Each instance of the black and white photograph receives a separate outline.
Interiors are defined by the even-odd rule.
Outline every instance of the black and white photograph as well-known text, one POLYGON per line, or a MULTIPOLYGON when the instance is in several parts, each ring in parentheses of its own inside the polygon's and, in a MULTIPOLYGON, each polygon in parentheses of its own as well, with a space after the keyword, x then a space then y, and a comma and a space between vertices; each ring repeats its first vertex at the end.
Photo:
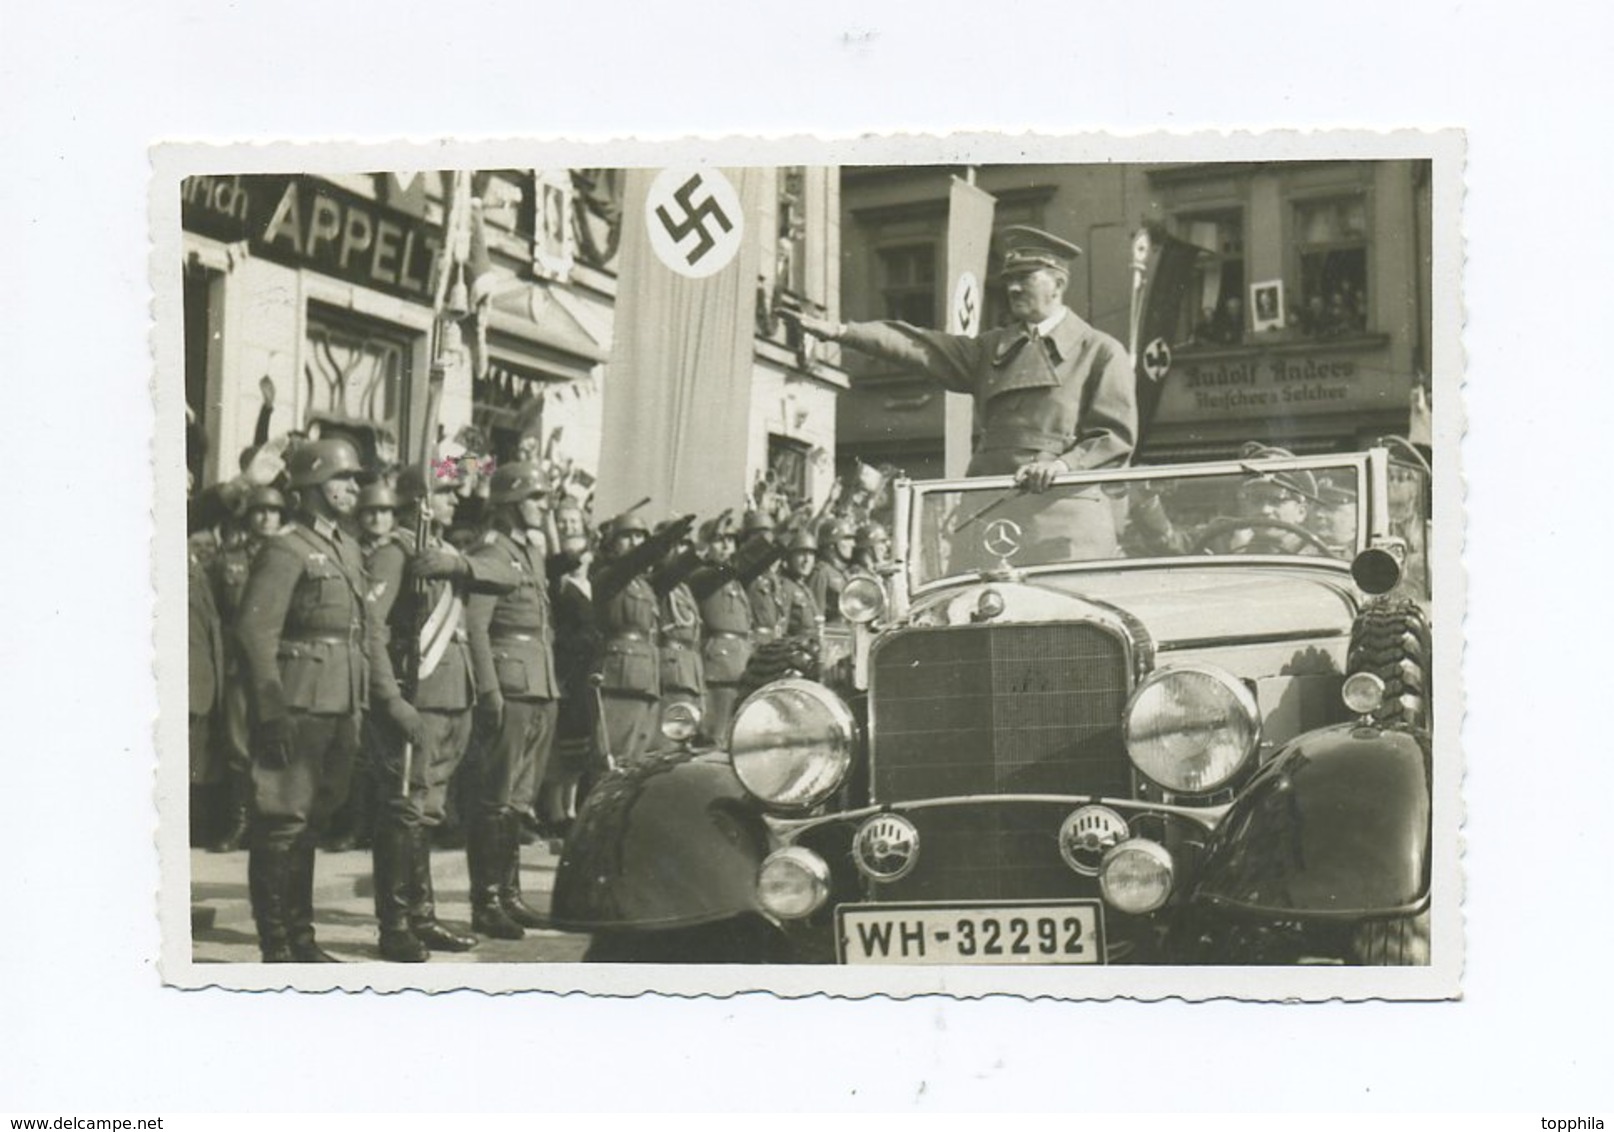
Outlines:
POLYGON ((259 985, 659 985, 660 972, 718 970, 713 986, 922 988, 932 967, 971 987, 1042 987, 1072 997, 1215 985, 1220 971, 1261 993, 1449 993, 1461 943, 1449 901, 1456 885, 1437 815, 1452 802, 1458 753, 1438 714, 1439 635, 1456 615, 1436 538, 1440 415, 1461 363, 1435 332, 1437 232, 1451 233, 1449 136, 1419 139, 1400 158, 1354 158, 1346 138, 1315 137, 1305 153, 1213 162, 719 165, 694 146, 668 151, 680 164, 269 171, 231 169, 226 150, 157 189, 178 203, 173 304, 181 353, 158 380, 184 421, 188 722, 183 803, 162 812, 189 918, 164 925, 187 977, 259 985), (1286 281, 1303 309, 1348 304, 1348 323, 1284 321, 1286 281))

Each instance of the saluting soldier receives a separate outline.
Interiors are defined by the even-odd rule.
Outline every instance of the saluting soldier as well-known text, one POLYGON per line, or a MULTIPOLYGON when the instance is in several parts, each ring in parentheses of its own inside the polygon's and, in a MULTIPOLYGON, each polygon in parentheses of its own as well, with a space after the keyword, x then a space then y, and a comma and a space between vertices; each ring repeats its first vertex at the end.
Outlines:
POLYGON ((312 900, 315 844, 325 822, 345 796, 359 739, 359 718, 366 700, 367 583, 357 542, 339 524, 352 513, 357 497, 358 452, 344 439, 324 439, 302 443, 287 458, 291 486, 299 491, 298 520, 264 542, 247 581, 236 626, 255 720, 252 765, 254 804, 248 881, 264 962, 335 962, 315 941, 312 900))
POLYGON ((596 753, 599 706, 590 678, 598 672, 602 647, 588 574, 594 555, 580 508, 564 503, 555 509, 559 551, 549 557, 548 570, 555 634, 554 652, 561 691, 552 758, 539 790, 538 817, 543 834, 564 836, 574 818, 596 753))
MULTIPOLYGON (((671 546, 650 577, 660 605, 660 678, 661 710, 673 703, 693 703, 704 715, 706 686, 705 668, 702 653, 702 621, 700 609, 686 580, 701 563, 688 536, 671 546)), ((673 526, 673 520, 658 525, 657 534, 664 534, 673 526)))
POLYGON ((766 564, 748 580, 747 594, 751 607, 753 642, 759 645, 777 639, 783 634, 789 610, 780 594, 778 570, 782 555, 771 516, 759 509, 746 512, 742 528, 743 543, 749 553, 766 554, 766 564))
MULTIPOLYGON (((249 829, 249 813, 252 794, 248 689, 239 650, 231 639, 225 651, 222 723, 228 796, 225 820, 219 837, 209 848, 215 852, 232 852, 244 847, 249 829)), ((213 574, 220 617, 224 625, 234 625, 254 558, 267 538, 275 536, 283 524, 287 507, 283 493, 270 486, 253 487, 245 499, 240 531, 222 547, 213 562, 213 574)))
POLYGON ((786 539, 786 555, 783 568, 778 578, 778 598, 784 612, 782 636, 789 637, 816 634, 825 621, 808 585, 808 581, 817 562, 818 542, 809 530, 797 530, 786 539))
POLYGON ((614 518, 606 530, 606 557, 596 568, 590 581, 603 644, 600 681, 605 752, 618 763, 633 763, 650 747, 656 722, 660 690, 660 656, 656 641, 659 627, 658 599, 645 575, 673 541, 689 529, 692 519, 679 519, 652 539, 636 508, 614 518))
POLYGON ((542 778, 553 740, 560 692, 553 651, 554 631, 548 592, 548 478, 537 464, 515 461, 498 467, 489 484, 490 529, 467 552, 473 563, 504 566, 514 572, 514 587, 502 595, 478 594, 469 599, 468 620, 478 702, 467 839, 474 930, 496 939, 522 939, 526 927, 541 927, 544 919, 523 901, 519 879, 520 822, 542 778))
POLYGON ((702 532, 707 551, 705 562, 693 572, 687 584, 700 609, 703 624, 702 657, 706 686, 704 731, 719 742, 724 742, 740 693, 740 682, 753 650, 751 606, 736 560, 738 525, 727 511, 707 524, 702 532))
POLYGON ((396 962, 422 962, 434 951, 463 952, 476 945, 475 936, 454 931, 437 921, 431 866, 431 830, 443 821, 448 786, 470 742, 475 691, 465 604, 470 593, 508 593, 517 582, 511 564, 496 556, 464 557, 444 540, 459 498, 459 467, 446 464, 435 467, 429 482, 419 466, 407 467, 398 478, 398 500, 404 507, 427 507, 429 516, 424 544, 413 529, 398 530, 378 541, 370 557, 372 615, 379 626, 372 636, 371 682, 379 762, 372 768, 378 821, 373 841, 375 900, 382 958, 396 962), (399 681, 413 659, 410 650, 418 650, 418 668, 412 696, 399 681), (410 746, 406 780, 404 751, 410 746))
POLYGON ((856 528, 850 520, 843 518, 829 518, 820 526, 818 560, 806 582, 826 623, 837 624, 845 621, 840 612, 840 594, 856 567, 853 560, 856 546, 856 528))

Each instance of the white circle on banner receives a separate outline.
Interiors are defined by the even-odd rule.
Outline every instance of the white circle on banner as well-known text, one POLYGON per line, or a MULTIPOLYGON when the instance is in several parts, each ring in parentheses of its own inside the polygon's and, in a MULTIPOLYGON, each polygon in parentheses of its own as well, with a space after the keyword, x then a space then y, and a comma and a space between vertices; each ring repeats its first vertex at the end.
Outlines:
POLYGON ((1163 337, 1156 337, 1146 347, 1143 356, 1143 367, 1148 377, 1157 383, 1163 380, 1169 372, 1172 361, 1172 354, 1169 346, 1163 337))
POLYGON ((979 327, 982 303, 980 284, 973 272, 965 271, 959 275, 954 287, 951 304, 952 332, 967 336, 975 336, 979 327))
POLYGON ((726 176, 717 169, 684 169, 665 169, 656 176, 647 195, 645 213, 651 245, 659 259, 673 271, 688 278, 705 278, 728 266, 738 252, 744 235, 744 218, 738 194, 726 176))

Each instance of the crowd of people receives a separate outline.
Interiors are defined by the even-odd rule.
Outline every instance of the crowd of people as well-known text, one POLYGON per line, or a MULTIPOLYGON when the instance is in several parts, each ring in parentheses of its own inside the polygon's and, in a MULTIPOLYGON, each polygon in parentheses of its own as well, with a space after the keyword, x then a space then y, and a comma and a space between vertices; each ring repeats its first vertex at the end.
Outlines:
POLYGON ((811 637, 842 620, 838 596, 849 578, 889 559, 890 538, 878 514, 880 484, 856 479, 817 510, 761 487, 741 506, 711 517, 684 515, 651 522, 649 501, 596 522, 585 486, 568 468, 540 460, 446 459, 425 467, 379 464, 348 437, 331 433, 263 444, 241 457, 242 476, 193 495, 189 528, 192 838, 218 852, 248 851, 249 883, 264 961, 329 962, 314 938, 311 897, 316 848, 369 844, 382 957, 406 963, 475 946, 477 935, 512 940, 544 922, 521 898, 518 864, 524 841, 563 837, 592 781, 608 769, 637 761, 659 745, 663 712, 674 703, 699 708, 697 742, 724 739, 755 651, 771 642, 811 637), (471 933, 437 919, 430 864, 433 844, 450 825, 464 844, 471 881, 471 933))

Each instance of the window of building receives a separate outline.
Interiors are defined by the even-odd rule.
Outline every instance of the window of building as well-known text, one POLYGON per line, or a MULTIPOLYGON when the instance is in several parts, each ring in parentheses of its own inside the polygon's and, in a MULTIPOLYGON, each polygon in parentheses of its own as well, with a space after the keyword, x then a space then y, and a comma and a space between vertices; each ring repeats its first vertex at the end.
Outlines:
POLYGON ((777 255, 775 263, 775 289, 798 295, 806 295, 807 214, 806 167, 783 167, 777 173, 777 255))
POLYGON ((374 423, 395 441, 403 437, 415 344, 421 336, 399 327, 311 303, 308 314, 303 400, 310 418, 317 416, 374 423))
POLYGON ((1289 320, 1307 336, 1330 337, 1365 332, 1368 324, 1368 220, 1365 196, 1355 195, 1294 203, 1294 240, 1300 286, 1289 320))
POLYGON ((1226 209, 1178 215, 1175 226, 1177 237, 1207 252, 1195 263, 1184 295, 1178 340, 1200 345, 1236 345, 1242 341, 1247 321, 1244 309, 1245 277, 1244 220, 1240 209, 1226 209))
POLYGON ((793 507, 809 500, 811 449, 807 443, 777 434, 770 434, 768 438, 768 480, 773 493, 786 499, 793 507))
POLYGON ((931 241, 880 248, 877 252, 878 283, 883 305, 883 318, 905 321, 921 327, 936 326, 938 309, 937 244, 931 241))

